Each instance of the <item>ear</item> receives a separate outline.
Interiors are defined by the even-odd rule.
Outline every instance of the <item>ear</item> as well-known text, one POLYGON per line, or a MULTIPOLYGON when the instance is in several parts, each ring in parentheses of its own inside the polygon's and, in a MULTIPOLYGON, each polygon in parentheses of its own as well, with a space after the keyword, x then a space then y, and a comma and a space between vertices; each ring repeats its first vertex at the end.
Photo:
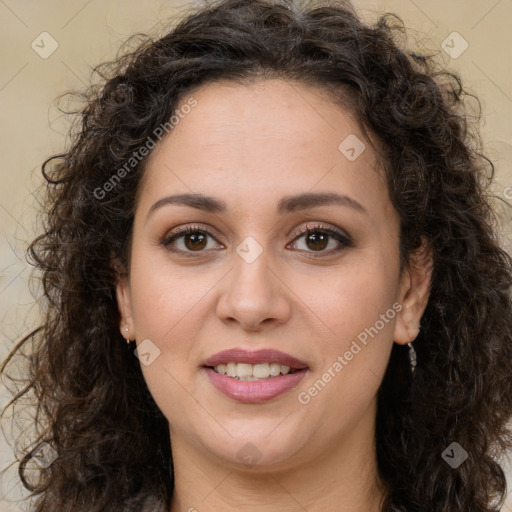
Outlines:
POLYGON ((116 289, 116 295, 120 317, 120 323, 119 327, 121 334, 125 339, 132 340, 135 338, 135 332, 132 313, 131 302, 131 293, 128 273, 122 271, 119 262, 115 261, 114 260, 113 265, 116 270, 117 275, 117 279, 115 287, 116 289))
POLYGON ((433 264, 432 251, 423 237, 421 247, 411 255, 408 267, 403 270, 400 283, 400 289, 398 301, 402 308, 397 314, 394 333, 394 342, 404 345, 412 341, 418 336, 420 329, 420 321, 427 305, 430 292, 433 264))

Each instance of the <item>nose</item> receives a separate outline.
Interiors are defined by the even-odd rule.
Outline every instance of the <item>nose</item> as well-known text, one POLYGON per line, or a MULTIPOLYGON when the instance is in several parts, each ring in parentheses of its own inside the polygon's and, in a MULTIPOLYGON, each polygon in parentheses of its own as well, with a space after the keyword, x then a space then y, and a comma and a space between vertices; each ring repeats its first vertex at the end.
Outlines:
POLYGON ((219 318, 226 323, 239 323, 242 328, 247 331, 259 331, 271 325, 277 326, 286 322, 290 318, 291 310, 289 298, 289 289, 279 276, 277 272, 270 267, 268 259, 264 251, 256 260, 249 263, 236 254, 234 258, 234 266, 223 281, 223 287, 218 302, 216 312, 219 318))

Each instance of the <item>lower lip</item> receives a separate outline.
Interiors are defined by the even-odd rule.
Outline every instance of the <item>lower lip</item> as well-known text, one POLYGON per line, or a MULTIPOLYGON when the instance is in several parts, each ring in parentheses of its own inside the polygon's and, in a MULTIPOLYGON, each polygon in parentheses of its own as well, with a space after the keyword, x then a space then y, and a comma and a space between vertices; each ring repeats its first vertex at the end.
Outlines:
POLYGON ((204 367, 209 378, 213 385, 221 392, 228 397, 244 403, 257 403, 270 400, 282 394, 296 386, 300 382, 307 372, 307 369, 299 370, 292 374, 282 375, 258 381, 247 381, 237 380, 222 374, 217 373, 211 368, 204 367))

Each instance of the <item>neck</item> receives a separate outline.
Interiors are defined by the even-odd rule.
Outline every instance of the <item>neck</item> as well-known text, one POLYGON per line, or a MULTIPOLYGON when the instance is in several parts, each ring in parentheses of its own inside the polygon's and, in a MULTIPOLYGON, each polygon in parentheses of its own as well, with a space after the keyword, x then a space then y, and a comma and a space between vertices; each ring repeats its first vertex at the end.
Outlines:
MULTIPOLYGON (((171 432, 171 442, 173 449, 175 484, 170 512, 241 512, 265 509, 266 512, 290 512, 300 510, 311 512, 379 512, 387 490, 378 477, 375 447, 374 422, 363 417, 348 435, 343 434, 343 439, 336 439, 321 452, 315 451, 314 457, 303 458, 299 464, 260 467, 256 465, 249 468, 224 463, 201 452, 176 432, 171 432)), ((375 418, 375 403, 366 412, 375 418)))

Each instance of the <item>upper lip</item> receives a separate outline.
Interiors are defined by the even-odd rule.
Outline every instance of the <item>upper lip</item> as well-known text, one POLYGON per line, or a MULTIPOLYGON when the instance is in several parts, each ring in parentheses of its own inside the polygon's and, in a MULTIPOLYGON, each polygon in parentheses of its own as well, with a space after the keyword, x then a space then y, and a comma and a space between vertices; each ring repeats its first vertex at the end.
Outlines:
POLYGON ((309 367, 306 363, 288 354, 272 349, 249 350, 242 348, 234 348, 225 350, 211 356, 204 362, 204 366, 211 367, 232 362, 239 363, 253 364, 268 363, 278 363, 282 365, 288 366, 294 369, 303 369, 309 367))

